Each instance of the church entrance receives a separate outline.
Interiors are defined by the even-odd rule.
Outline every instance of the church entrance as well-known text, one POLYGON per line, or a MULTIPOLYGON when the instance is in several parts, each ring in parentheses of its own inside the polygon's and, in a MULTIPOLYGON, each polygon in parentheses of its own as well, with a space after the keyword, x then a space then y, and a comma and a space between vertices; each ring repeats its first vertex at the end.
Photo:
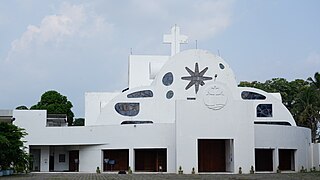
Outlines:
POLYGON ((120 171, 124 170, 127 171, 129 166, 129 150, 127 149, 114 149, 110 150, 104 150, 103 153, 103 171, 120 171))
POLYGON ((201 172, 233 172, 233 156, 232 158, 233 150, 233 140, 219 139, 198 139, 198 171, 201 172))
POLYGON ((295 171, 295 151, 297 150, 291 149, 279 149, 279 165, 279 169, 283 171, 295 171))
POLYGON ((135 149, 135 171, 148 172, 166 172, 167 170, 167 149, 135 149))
POLYGON ((273 149, 255 149, 255 165, 256 171, 273 171, 273 149))
POLYGON ((69 151, 69 171, 74 172, 80 171, 79 170, 79 150, 72 150, 74 151, 69 151))

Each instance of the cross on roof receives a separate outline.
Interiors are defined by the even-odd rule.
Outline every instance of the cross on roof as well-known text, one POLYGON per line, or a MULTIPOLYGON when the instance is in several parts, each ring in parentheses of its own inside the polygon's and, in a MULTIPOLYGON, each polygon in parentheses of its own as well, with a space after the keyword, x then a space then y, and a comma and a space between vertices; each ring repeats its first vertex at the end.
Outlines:
POLYGON ((187 42, 188 37, 180 34, 180 28, 176 25, 171 28, 171 34, 165 34, 163 37, 163 42, 166 43, 171 44, 171 56, 175 55, 175 54, 180 52, 180 44, 186 44, 187 42))

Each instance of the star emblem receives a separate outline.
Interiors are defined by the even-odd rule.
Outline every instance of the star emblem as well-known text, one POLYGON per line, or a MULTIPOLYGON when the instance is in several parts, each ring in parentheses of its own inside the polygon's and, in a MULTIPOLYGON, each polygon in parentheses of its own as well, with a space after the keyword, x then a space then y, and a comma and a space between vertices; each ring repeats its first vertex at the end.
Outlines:
POLYGON ((185 90, 187 90, 194 85, 195 85, 195 92, 197 95, 197 93, 199 89, 199 85, 203 86, 204 85, 205 85, 204 81, 208 80, 212 80, 212 77, 208 77, 204 76, 204 75, 208 69, 208 67, 204 68, 200 73, 199 70, 198 63, 195 63, 195 70, 194 72, 187 67, 185 67, 185 68, 190 75, 190 76, 181 77, 182 80, 186 80, 190 81, 189 83, 185 88, 185 90))

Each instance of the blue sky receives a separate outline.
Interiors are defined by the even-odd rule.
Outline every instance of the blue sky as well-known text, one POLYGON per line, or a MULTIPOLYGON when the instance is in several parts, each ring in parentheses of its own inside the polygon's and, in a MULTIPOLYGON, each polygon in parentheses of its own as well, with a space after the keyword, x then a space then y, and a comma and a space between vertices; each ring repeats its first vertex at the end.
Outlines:
POLYGON ((174 23, 181 27, 181 32, 189 37, 189 44, 183 45, 182 49, 194 48, 197 39, 199 49, 205 49, 217 54, 217 51, 226 60, 234 71, 238 81, 263 81, 276 77, 282 77, 290 80, 299 79, 305 79, 320 70, 320 1, 316 0, 267 0, 241 0, 237 1, 229 0, 200 0, 196 1, 188 0, 130 0, 126 1, 106 0, 83 1, 61 0, 1 0, 0 8, 0 109, 13 109, 20 105, 30 106, 37 103, 44 92, 53 89, 67 96, 74 106, 73 110, 78 117, 84 116, 84 92, 118 91, 127 87, 127 62, 131 47, 134 54, 170 55, 170 46, 162 43, 163 34, 168 34, 174 23))

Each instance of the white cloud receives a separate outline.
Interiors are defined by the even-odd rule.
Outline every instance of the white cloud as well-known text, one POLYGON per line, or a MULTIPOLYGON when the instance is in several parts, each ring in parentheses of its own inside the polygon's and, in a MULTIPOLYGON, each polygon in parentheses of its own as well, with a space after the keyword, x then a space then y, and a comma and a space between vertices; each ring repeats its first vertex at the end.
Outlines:
POLYGON ((88 7, 84 5, 74 5, 67 3, 63 3, 59 9, 58 14, 45 16, 42 20, 39 26, 33 25, 29 25, 26 30, 21 37, 15 40, 11 44, 11 48, 7 56, 6 60, 9 61, 15 54, 27 51, 36 46, 42 46, 48 43, 57 43, 62 42, 66 39, 72 37, 87 38, 93 36, 95 36, 100 33, 104 33, 105 37, 113 31, 113 24, 107 23, 103 17, 96 14, 88 7))

